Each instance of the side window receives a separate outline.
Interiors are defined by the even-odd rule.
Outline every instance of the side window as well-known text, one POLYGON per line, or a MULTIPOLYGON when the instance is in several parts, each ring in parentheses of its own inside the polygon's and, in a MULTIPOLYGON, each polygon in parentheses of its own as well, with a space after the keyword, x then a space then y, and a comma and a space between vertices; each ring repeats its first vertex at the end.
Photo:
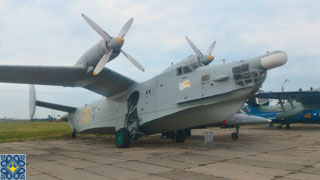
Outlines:
POLYGON ((177 68, 177 76, 182 75, 182 67, 178 67, 180 68, 177 68))

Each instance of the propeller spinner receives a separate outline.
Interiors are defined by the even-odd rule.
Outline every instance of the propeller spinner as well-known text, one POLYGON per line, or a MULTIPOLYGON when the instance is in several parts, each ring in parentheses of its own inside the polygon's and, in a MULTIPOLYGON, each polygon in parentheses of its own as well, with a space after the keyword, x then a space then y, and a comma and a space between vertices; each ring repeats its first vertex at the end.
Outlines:
POLYGON ((193 50, 196 54, 197 59, 199 63, 201 63, 205 65, 207 65, 211 62, 213 61, 214 57, 212 54, 213 51, 215 47, 216 43, 216 41, 213 42, 208 49, 205 55, 204 56, 201 52, 187 36, 186 35, 186 39, 193 50))
POLYGON ((119 51, 123 53, 125 57, 139 69, 142 71, 146 71, 145 70, 141 64, 130 55, 126 52, 125 52, 121 49, 124 43, 124 36, 126 35, 130 28, 133 22, 133 18, 129 19, 124 25, 116 37, 112 37, 93 21, 90 18, 83 14, 81 14, 84 19, 104 40, 107 45, 108 49, 108 50, 105 54, 100 60, 97 64, 93 72, 93 75, 98 75, 106 64, 111 60, 111 57, 114 52, 119 52, 119 51))

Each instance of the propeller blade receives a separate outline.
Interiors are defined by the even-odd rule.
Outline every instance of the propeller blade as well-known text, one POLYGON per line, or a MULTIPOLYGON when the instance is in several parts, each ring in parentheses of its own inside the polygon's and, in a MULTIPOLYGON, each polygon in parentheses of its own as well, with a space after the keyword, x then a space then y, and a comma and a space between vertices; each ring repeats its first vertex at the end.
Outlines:
POLYGON ((203 56, 199 49, 195 46, 191 40, 186 36, 187 37, 185 37, 191 47, 198 57, 202 57, 203 56))
POLYGON ((133 22, 133 18, 132 18, 128 20, 122 28, 118 34, 117 37, 122 37, 123 38, 129 30, 133 22))
POLYGON ((216 43, 216 41, 214 41, 210 46, 207 51, 206 54, 207 55, 211 55, 215 47, 216 43))
POLYGON ((111 40, 111 36, 107 34, 104 30, 93 21, 90 18, 83 14, 81 14, 85 21, 100 35, 103 39, 107 41, 111 40))
POLYGON ((132 63, 139 69, 144 72, 145 70, 141 64, 135 59, 130 55, 124 51, 122 49, 121 51, 128 60, 132 62, 130 63, 132 63))
POLYGON ((110 49, 101 59, 97 65, 96 66, 94 70, 93 75, 98 75, 104 67, 105 65, 109 60, 113 52, 113 49, 110 49))

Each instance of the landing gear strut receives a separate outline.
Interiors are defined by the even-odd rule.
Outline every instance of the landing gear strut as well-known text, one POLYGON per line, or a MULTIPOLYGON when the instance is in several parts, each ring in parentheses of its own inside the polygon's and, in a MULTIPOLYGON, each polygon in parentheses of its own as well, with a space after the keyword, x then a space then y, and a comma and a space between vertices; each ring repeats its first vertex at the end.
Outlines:
POLYGON ((73 130, 71 134, 71 138, 76 138, 76 130, 73 130))
POLYGON ((290 129, 290 124, 286 124, 286 129, 290 129))
POLYGON ((183 129, 179 129, 178 131, 177 129, 172 137, 173 141, 177 143, 183 143, 185 141, 187 134, 185 130, 183 129))
POLYGON ((231 134, 231 138, 234 140, 237 140, 238 138, 239 130, 239 126, 238 125, 234 128, 236 128, 236 132, 231 134))

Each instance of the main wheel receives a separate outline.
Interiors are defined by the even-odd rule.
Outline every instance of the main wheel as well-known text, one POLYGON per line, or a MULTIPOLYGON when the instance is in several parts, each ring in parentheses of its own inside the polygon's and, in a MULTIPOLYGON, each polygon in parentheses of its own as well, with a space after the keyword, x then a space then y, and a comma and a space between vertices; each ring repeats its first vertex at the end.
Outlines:
POLYGON ((174 142, 179 143, 183 143, 185 141, 186 137, 186 132, 183 128, 182 130, 178 130, 176 131, 174 136, 172 138, 174 142))
POLYGON ((238 134, 236 133, 232 133, 231 136, 233 140, 237 140, 238 138, 238 134))
POLYGON ((286 129, 290 129, 290 124, 286 124, 286 129))
POLYGON ((121 148, 125 148, 129 147, 131 140, 130 132, 125 128, 121 128, 121 129, 117 131, 116 135, 115 142, 117 146, 117 147, 121 148))

